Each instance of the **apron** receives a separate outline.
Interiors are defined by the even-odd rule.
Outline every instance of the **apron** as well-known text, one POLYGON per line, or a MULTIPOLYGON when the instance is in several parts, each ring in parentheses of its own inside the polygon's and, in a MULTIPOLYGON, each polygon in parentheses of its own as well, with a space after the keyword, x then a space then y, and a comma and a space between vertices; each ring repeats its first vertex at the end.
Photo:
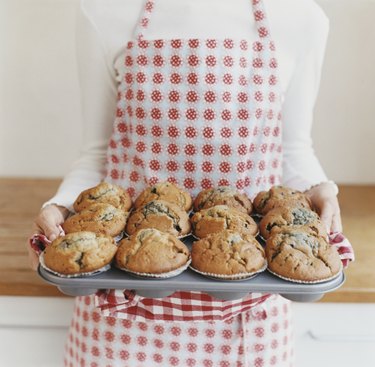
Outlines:
MULTIPOLYGON (((269 27, 262 0, 252 0, 252 8, 258 33, 256 41, 252 43, 239 39, 167 39, 148 40, 144 36, 156 2, 148 0, 145 4, 144 11, 136 28, 134 39, 128 42, 125 51, 124 66, 118 91, 117 115, 107 152, 107 181, 123 186, 134 199, 146 186, 165 181, 173 182, 190 192, 194 198, 201 190, 217 186, 232 186, 252 197, 261 191, 281 183, 281 104, 274 44, 270 37, 269 27)), ((184 319, 180 308, 176 307, 182 322, 168 321, 175 318, 147 317, 149 304, 151 310, 160 308, 155 300, 144 298, 139 307, 132 305, 130 318, 126 318, 127 308, 119 311, 114 304, 112 314, 107 304, 99 309, 92 296, 78 297, 66 347, 65 366, 111 367, 118 366, 229 366, 290 366, 292 353, 289 303, 280 297, 259 294, 259 301, 246 309, 237 306, 230 316, 198 322, 192 318, 184 319)), ((125 296, 119 291, 108 290, 108 299, 125 296)), ((182 297, 176 296, 183 306, 186 302, 182 297)))
POLYGON ((125 66, 118 92, 117 116, 108 148, 106 180, 125 187, 134 199, 145 187, 163 181, 175 182, 195 196, 202 190, 216 186, 231 186, 247 193, 250 197, 281 182, 281 106, 274 44, 270 38, 269 28, 261 0, 253 0, 253 10, 259 38, 252 44, 245 40, 229 39, 198 39, 146 40, 144 34, 155 4, 152 0, 146 3, 145 11, 135 32, 135 40, 128 42, 125 53, 125 66))
POLYGON ((293 367, 293 339, 291 313, 291 303, 279 296, 274 295, 261 305, 222 322, 211 321, 205 322, 172 322, 136 321, 103 316, 94 306, 90 296, 76 298, 75 308, 67 342, 64 361, 66 367, 168 367, 172 366, 187 367, 293 367))

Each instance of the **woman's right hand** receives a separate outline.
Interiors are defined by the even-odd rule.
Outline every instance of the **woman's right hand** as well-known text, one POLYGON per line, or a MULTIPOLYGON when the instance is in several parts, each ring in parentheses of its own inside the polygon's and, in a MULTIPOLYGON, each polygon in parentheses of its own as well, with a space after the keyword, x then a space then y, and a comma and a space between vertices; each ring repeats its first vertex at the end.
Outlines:
MULTIPOLYGON (((32 228, 32 235, 37 234, 44 234, 51 242, 55 239, 60 235, 61 231, 61 225, 65 220, 69 214, 69 210, 67 208, 53 204, 43 207, 35 219, 32 228)), ((31 248, 29 244, 27 244, 28 251, 30 264, 33 270, 37 270, 39 262, 38 256, 31 248)))

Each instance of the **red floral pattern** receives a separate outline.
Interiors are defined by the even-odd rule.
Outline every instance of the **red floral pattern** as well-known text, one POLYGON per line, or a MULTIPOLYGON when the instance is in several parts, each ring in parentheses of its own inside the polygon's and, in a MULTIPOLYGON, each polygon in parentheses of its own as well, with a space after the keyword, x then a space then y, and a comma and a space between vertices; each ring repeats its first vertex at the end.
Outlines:
POLYGON ((249 52, 250 46, 246 40, 217 39, 200 40, 196 39, 184 40, 180 39, 145 41, 142 35, 154 6, 152 1, 148 1, 140 24, 138 41, 129 41, 124 63, 126 67, 118 93, 118 105, 114 132, 108 148, 108 179, 126 187, 134 197, 144 188, 145 182, 167 181, 178 183, 194 195, 203 189, 221 184, 232 185, 252 196, 261 190, 268 188, 271 182, 280 183, 281 163, 280 105, 278 95, 277 63, 274 44, 269 38, 268 26, 261 1, 254 2, 254 16, 258 26, 259 39, 252 44, 252 52, 249 52), (126 150, 126 159, 121 159, 121 147, 126 150), (135 160, 149 163, 145 164, 135 164, 135 160), (194 139, 194 146, 186 142, 194 139))
POLYGON ((290 305, 288 301, 280 297, 275 296, 270 299, 267 306, 261 307, 233 317, 224 322, 208 323, 185 322, 181 323, 147 323, 140 321, 101 316, 96 310, 91 296, 76 298, 75 310, 69 333, 64 361, 66 367, 87 366, 98 366, 115 367, 122 361, 126 361, 126 366, 148 366, 152 365, 189 366, 264 366, 290 366, 287 361, 293 356, 293 350, 287 343, 292 337, 290 325, 290 305), (252 340, 252 335, 254 339, 252 343, 244 344, 244 340, 252 340), (244 345, 247 350, 244 354, 244 345))

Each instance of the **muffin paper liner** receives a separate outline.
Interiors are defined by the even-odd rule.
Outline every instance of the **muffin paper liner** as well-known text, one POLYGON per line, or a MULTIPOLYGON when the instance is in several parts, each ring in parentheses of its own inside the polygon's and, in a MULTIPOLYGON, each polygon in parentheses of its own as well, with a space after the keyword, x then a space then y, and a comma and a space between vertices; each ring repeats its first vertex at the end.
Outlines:
POLYGON ((167 272, 158 274, 149 273, 135 272, 115 265, 118 269, 126 272, 137 277, 149 279, 166 279, 174 277, 180 274, 186 270, 189 266, 191 262, 191 257, 189 257, 189 258, 186 264, 185 264, 181 267, 172 271, 167 272))
POLYGON ((267 239, 264 238, 260 233, 260 231, 257 236, 258 238, 261 242, 259 243, 263 243, 265 246, 267 239))
POLYGON ((127 237, 128 236, 126 232, 125 231, 124 229, 122 232, 121 230, 121 233, 114 237, 113 238, 116 243, 119 243, 122 239, 127 237))
POLYGON ((336 278, 340 275, 343 270, 343 266, 342 263, 339 272, 333 276, 326 278, 318 280, 309 281, 305 280, 298 280, 286 277, 285 277, 274 272, 268 268, 267 267, 267 271, 276 276, 284 280, 295 283, 304 284, 316 284, 325 282, 330 281, 336 278))
POLYGON ((264 216, 264 215, 256 213, 251 213, 250 215, 254 221, 258 224, 264 216))
POLYGON ((228 275, 203 272, 191 266, 188 267, 195 272, 200 274, 204 276, 215 280, 230 281, 241 281, 248 280, 254 277, 263 272, 267 269, 267 263, 265 260, 265 263, 262 268, 254 272, 250 273, 244 273, 234 274, 228 275))
POLYGON ((177 237, 178 239, 182 239, 192 236, 192 232, 189 233, 184 235, 182 235, 177 237))
POLYGON ((74 274, 62 274, 55 271, 47 267, 44 260, 44 252, 42 252, 39 256, 39 262, 42 268, 49 272, 62 278, 70 278, 87 277, 94 276, 102 273, 109 270, 111 268, 110 264, 108 264, 103 267, 91 272, 86 272, 74 274))

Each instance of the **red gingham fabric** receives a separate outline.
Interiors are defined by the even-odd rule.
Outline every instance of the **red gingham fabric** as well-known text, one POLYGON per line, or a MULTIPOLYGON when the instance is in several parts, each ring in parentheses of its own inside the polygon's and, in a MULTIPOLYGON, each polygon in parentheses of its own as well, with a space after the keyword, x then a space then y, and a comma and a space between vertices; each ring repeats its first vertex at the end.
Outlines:
POLYGON ((201 292, 176 292, 170 296, 160 299, 144 298, 136 295, 134 291, 124 290, 115 290, 101 290, 96 293, 95 302, 96 307, 100 308, 104 316, 114 316, 118 318, 124 318, 141 321, 147 320, 160 321, 221 321, 229 319, 241 312, 245 312, 268 299, 272 295, 268 294, 252 293, 241 299, 230 301, 222 301, 201 292))
POLYGON ((353 248, 351 244, 347 238, 341 233, 339 232, 334 232, 336 233, 331 233, 329 236, 329 242, 332 246, 336 247, 341 259, 344 268, 347 268, 350 262, 355 260, 355 256, 353 248))

